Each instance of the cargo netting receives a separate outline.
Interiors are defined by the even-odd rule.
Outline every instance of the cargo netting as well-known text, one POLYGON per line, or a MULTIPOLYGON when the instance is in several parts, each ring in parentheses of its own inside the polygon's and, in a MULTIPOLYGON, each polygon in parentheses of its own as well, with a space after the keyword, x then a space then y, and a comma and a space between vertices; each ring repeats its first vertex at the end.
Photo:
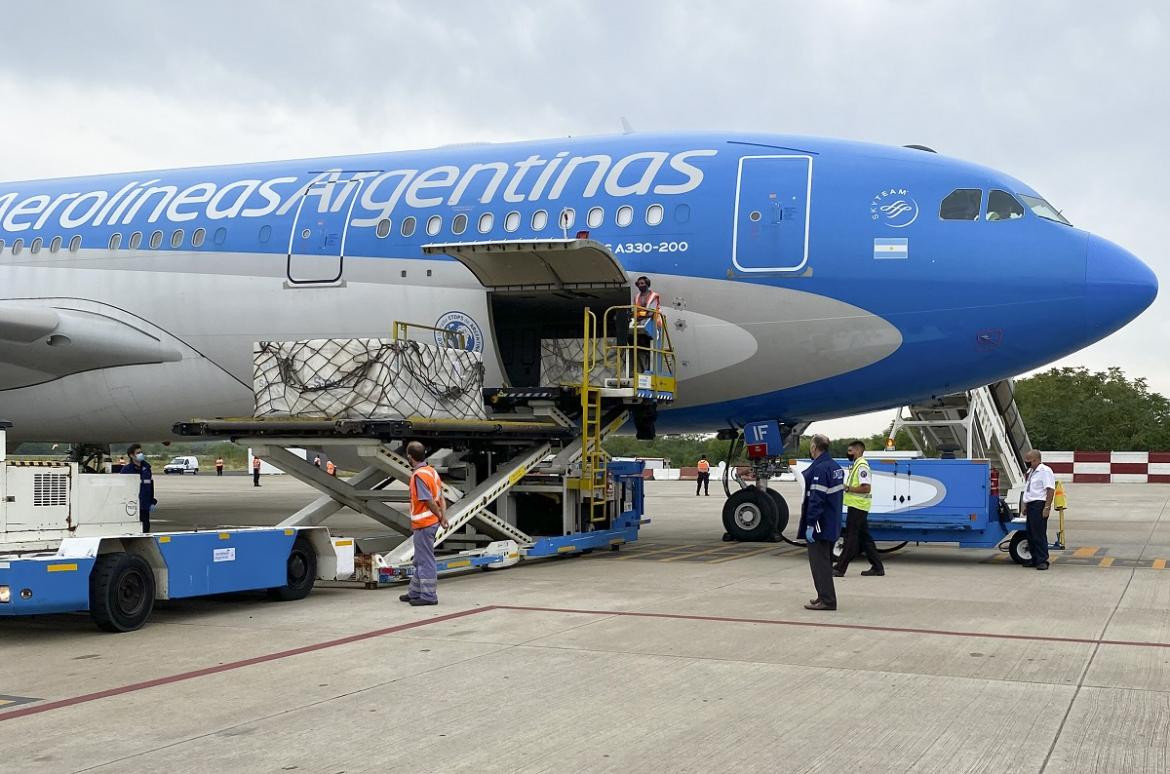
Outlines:
MULTIPOLYGON (((583 376, 584 339, 541 339, 541 384, 545 386, 570 385, 581 385, 583 376)), ((591 370, 590 383, 594 386, 604 386, 604 380, 618 376, 611 369, 607 369, 601 358, 602 347, 599 339, 598 344, 598 358, 591 370)), ((607 346, 614 347, 615 339, 608 339, 607 346)))
POLYGON ((271 416, 386 419, 420 417, 466 419, 487 418, 482 396, 484 367, 480 353, 405 340, 364 338, 257 342, 254 347, 253 378, 256 417, 271 416))

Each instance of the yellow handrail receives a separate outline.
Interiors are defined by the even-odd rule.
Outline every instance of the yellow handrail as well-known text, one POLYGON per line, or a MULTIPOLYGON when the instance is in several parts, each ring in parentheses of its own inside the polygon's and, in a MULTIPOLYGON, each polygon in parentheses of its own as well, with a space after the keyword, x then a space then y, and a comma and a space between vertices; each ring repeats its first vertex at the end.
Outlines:
POLYGON ((604 361, 606 368, 618 375, 630 373, 635 380, 641 374, 639 353, 645 353, 651 366, 651 372, 663 376, 674 376, 676 363, 676 359, 666 321, 666 316, 660 311, 632 304, 613 306, 605 311, 603 318, 603 331, 601 341, 605 351, 604 361), (629 311, 631 320, 636 321, 642 316, 655 318, 658 334, 649 347, 640 345, 636 331, 631 335, 632 343, 625 345, 609 345, 609 322, 611 315, 616 319, 621 311, 629 311), (627 361, 632 365, 628 370, 622 367, 627 361), (662 346, 655 346, 654 342, 661 342, 662 346))

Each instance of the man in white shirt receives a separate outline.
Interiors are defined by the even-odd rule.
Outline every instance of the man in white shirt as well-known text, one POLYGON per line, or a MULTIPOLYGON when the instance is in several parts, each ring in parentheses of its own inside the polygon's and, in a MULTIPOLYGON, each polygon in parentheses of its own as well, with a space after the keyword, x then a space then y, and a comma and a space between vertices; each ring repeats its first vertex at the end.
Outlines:
POLYGON ((1024 566, 1046 571, 1049 567, 1049 549, 1046 531, 1047 521, 1050 516, 1055 490, 1055 477, 1052 469, 1041 463, 1041 453, 1037 450, 1031 450, 1024 456, 1029 466, 1022 500, 1027 522, 1027 532, 1033 560, 1024 566))

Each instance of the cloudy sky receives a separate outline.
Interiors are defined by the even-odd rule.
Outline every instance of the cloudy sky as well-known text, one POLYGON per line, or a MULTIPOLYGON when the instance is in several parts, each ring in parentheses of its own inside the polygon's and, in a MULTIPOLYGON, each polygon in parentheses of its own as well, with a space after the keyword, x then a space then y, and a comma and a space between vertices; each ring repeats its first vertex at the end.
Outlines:
MULTIPOLYGON (((623 115, 637 130, 734 129, 824 135, 894 144, 923 143, 944 153, 996 167, 1033 185, 1078 225, 1130 248, 1158 271, 1164 291, 1151 309, 1126 329, 1063 362, 1099 368, 1116 364, 1170 395, 1170 141, 1170 5, 1163 0, 1139 2, 981 0, 977 3, 890 0, 734 2, 630 2, 552 0, 508 3, 272 0, 268 2, 50 2, 7 4, 4 45, 0 46, 1 180, 405 149, 457 142, 525 139, 618 132, 623 115)), ((889 412, 877 418, 821 424, 832 433, 876 432, 889 420, 889 412)))

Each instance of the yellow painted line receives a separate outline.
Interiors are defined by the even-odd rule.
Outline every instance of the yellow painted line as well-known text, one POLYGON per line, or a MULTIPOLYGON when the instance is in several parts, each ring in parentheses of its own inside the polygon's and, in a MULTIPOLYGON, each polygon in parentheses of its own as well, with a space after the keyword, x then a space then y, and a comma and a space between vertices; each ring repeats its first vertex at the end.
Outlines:
POLYGON ((1103 567, 1109 567, 1113 565, 1114 561, 1114 557, 1106 557, 1101 559, 1098 566, 1103 567))
POLYGON ((618 557, 618 561, 640 558, 652 555, 666 553, 696 547, 700 544, 687 544, 683 545, 669 547, 647 551, 624 552, 624 556, 618 557))
POLYGON ((513 485, 522 479, 525 475, 527 471, 525 467, 522 467, 512 473, 509 477, 509 483, 513 485))
POLYGON ((472 565, 470 560, 459 560, 457 561, 451 561, 446 564, 447 569, 451 569, 465 567, 472 565))
POLYGON ((738 559, 766 553, 778 550, 778 546, 772 545, 767 547, 722 558, 715 559, 706 561, 710 564, 722 563, 738 559))
MULTIPOLYGON (((689 558, 707 555, 715 553, 724 553, 730 546, 727 544, 723 544, 715 548, 683 554, 678 556, 674 556, 658 559, 659 562, 671 562, 689 558)), ((737 554, 734 559, 746 554, 737 554)))
POLYGON ((334 545, 338 547, 344 547, 351 546, 354 542, 351 540, 337 540, 334 545))
POLYGON ((226 540, 230 539, 230 534, 231 533, 221 532, 218 536, 220 540, 226 540))
POLYGON ((161 543, 167 543, 171 542, 171 536, 160 536, 158 539, 160 544, 161 543))
POLYGON ((1166 568, 1167 562, 1165 559, 1155 559, 1152 564, 1152 568, 1161 570, 1166 568))
POLYGON ((78 565, 75 563, 70 563, 66 564, 51 564, 47 566, 47 572, 70 572, 78 570, 78 565))
POLYGON ((295 534, 295 530, 290 528, 286 528, 283 533, 287 536, 290 536, 295 534))
POLYGON ((619 538, 610 540, 610 545, 618 545, 623 544, 627 541, 623 538, 619 538))
POLYGON ((1077 549, 1073 554, 1073 558, 1090 558, 1094 556, 1099 549, 1096 547, 1083 547, 1077 549))
POLYGON ((577 550, 576 546, 569 545, 567 546, 562 546, 557 549, 557 553, 566 553, 571 552, 577 550))
POLYGON ((0 699, 0 706, 3 706, 14 703, 13 701, 0 699))

